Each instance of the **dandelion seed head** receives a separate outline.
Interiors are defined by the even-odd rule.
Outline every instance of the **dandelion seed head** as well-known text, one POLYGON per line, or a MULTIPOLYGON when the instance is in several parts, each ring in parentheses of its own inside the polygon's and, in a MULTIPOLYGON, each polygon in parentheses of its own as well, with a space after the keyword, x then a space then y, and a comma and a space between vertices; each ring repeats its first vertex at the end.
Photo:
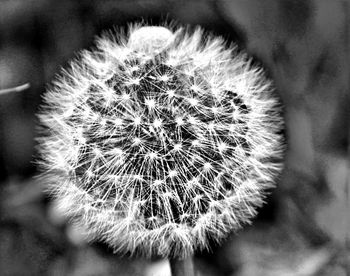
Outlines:
POLYGON ((222 152, 226 150, 227 148, 227 144, 223 142, 220 143, 219 142, 217 146, 220 153, 221 152, 222 152))
POLYGON ((170 89, 166 91, 167 95, 171 98, 175 96, 175 91, 172 89, 170 89))
POLYGON ((183 125, 184 123, 184 121, 182 117, 176 117, 175 120, 176 124, 179 126, 183 125))
POLYGON ((266 189, 273 187, 275 178, 281 168, 282 147, 280 105, 274 95, 271 83, 244 53, 239 52, 219 37, 204 33, 200 28, 190 33, 184 28, 173 30, 163 27, 133 25, 125 38, 122 34, 106 35, 97 40, 97 49, 83 52, 78 59, 72 62, 70 70, 63 71, 49 91, 45 95, 45 102, 39 115, 43 128, 44 135, 38 139, 42 158, 41 166, 48 183, 48 188, 62 211, 85 229, 90 240, 101 240, 109 244, 116 252, 138 254, 148 257, 155 255, 166 257, 185 257, 197 250, 207 249, 209 237, 219 242, 231 232, 240 228, 255 216, 257 207, 262 205, 266 189))
POLYGON ((153 123, 153 125, 155 128, 159 128, 162 124, 162 121, 159 119, 155 119, 153 123))
POLYGON ((147 99, 146 98, 145 103, 147 106, 147 107, 151 109, 156 107, 156 103, 154 99, 147 99))
POLYGON ((122 96, 122 99, 126 101, 130 99, 130 95, 126 93, 125 92, 122 96))
POLYGON ((170 77, 167 75, 161 75, 159 78, 160 81, 165 82, 166 82, 170 80, 170 77))
POLYGON ((181 150, 182 148, 182 144, 180 143, 174 145, 174 150, 177 151, 181 150))
POLYGON ((175 170, 170 170, 169 173, 169 177, 175 177, 177 175, 177 171, 175 170))
POLYGON ((192 106, 197 106, 198 104, 198 100, 195 98, 189 98, 188 101, 192 106))
POLYGON ((142 120, 140 116, 136 116, 135 118, 134 116, 134 124, 136 125, 140 125, 141 124, 141 120, 142 120))
POLYGON ((152 160, 156 158, 157 158, 157 153, 153 152, 148 152, 147 155, 148 158, 152 160))

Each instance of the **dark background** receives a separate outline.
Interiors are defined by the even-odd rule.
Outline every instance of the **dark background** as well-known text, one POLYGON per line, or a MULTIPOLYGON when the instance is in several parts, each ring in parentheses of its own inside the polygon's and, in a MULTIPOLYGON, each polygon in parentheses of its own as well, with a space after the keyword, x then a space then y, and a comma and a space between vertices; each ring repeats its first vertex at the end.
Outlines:
POLYGON ((238 44, 263 65, 275 84, 285 108, 287 148, 285 160, 285 168, 266 204, 252 225, 231 236, 220 248, 214 247, 211 253, 198 254, 195 259, 199 275, 271 276, 350 275, 349 238, 350 227, 349 162, 349 102, 350 0, 254 0, 182 1, 160 0, 138 1, 97 0, 93 1, 47 0, 0 0, 0 90, 30 82, 30 89, 15 93, 0 93, 0 275, 154 275, 167 275, 167 263, 157 260, 129 259, 114 255, 102 244, 86 244, 79 235, 79 231, 67 223, 42 192, 41 183, 34 178, 37 170, 33 162, 35 151, 35 114, 46 86, 58 71, 81 49, 91 47, 96 35, 115 26, 124 26, 129 22, 144 20, 155 23, 173 20, 180 24, 199 25, 238 44))

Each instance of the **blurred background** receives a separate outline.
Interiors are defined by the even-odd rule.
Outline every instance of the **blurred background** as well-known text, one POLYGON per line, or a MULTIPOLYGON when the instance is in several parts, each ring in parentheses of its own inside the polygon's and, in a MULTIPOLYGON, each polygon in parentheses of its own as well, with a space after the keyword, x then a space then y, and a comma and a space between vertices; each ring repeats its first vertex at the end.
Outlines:
POLYGON ((35 114, 46 86, 60 69, 81 49, 93 46, 94 38, 104 30, 141 20, 156 23, 173 20, 181 24, 199 25, 238 44, 264 66, 268 75, 272 78, 285 109, 287 147, 284 170, 277 182, 277 187, 272 193, 252 225, 231 236, 221 247, 213 247, 211 253, 198 253, 194 259, 198 275, 263 276, 341 276, 350 275, 350 190, 349 186, 350 66, 350 1, 346 0, 185 0, 122 0, 81 0, 0 0, 0 275, 68 275, 72 276, 119 275, 170 275, 168 264, 162 260, 128 259, 115 255, 102 244, 86 244, 77 230, 66 222, 42 192, 42 185, 35 177, 37 170, 32 160, 35 153, 36 119, 35 114), (21 85, 28 82, 31 87, 21 92, 7 93, 1 90, 21 85))

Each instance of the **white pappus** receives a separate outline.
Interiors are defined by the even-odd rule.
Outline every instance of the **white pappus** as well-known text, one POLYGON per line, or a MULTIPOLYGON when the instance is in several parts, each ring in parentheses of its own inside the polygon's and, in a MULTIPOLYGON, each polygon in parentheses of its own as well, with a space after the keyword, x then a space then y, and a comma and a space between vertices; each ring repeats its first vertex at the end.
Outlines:
POLYGON ((98 38, 96 48, 90 51, 83 51, 70 65, 69 69, 62 71, 44 97, 44 102, 38 115, 42 126, 42 133, 38 139, 41 158, 40 164, 47 187, 57 202, 58 208, 84 228, 91 239, 104 241, 120 253, 129 253, 149 257, 154 255, 183 258, 194 252, 209 247, 209 239, 219 242, 231 232, 238 229, 256 215, 256 208, 262 205, 266 189, 273 187, 275 177, 280 172, 283 141, 281 130, 284 124, 280 114, 280 104, 274 95, 272 85, 261 68, 253 64, 247 55, 238 51, 234 45, 228 45, 223 38, 207 34, 200 27, 191 32, 184 28, 173 29, 157 26, 131 25, 126 33, 110 33, 98 38))

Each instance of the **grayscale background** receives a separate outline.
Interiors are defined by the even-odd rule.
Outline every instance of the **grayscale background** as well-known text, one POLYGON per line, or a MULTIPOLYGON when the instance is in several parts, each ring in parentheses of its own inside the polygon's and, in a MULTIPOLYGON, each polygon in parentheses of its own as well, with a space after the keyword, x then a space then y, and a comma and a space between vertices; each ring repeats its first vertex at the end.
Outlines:
POLYGON ((127 0, 0 0, 0 90, 28 83, 31 87, 23 92, 0 94, 0 275, 100 276, 105 275, 169 275, 166 263, 159 260, 128 259, 114 254, 103 244, 86 244, 77 231, 52 207, 49 197, 42 192, 42 184, 33 177, 38 173, 32 159, 35 154, 36 119, 35 114, 46 86, 54 76, 79 50, 93 46, 94 37, 104 30, 143 19, 147 22, 156 23, 173 20, 180 24, 199 25, 238 44, 264 66, 284 104, 287 146, 284 171, 278 180, 277 185, 252 225, 231 236, 221 247, 213 247, 211 253, 198 253, 195 258, 198 275, 261 276, 350 276, 350 195, 349 152, 350 100, 350 0, 340 0, 149 0, 145 1, 127 0))

